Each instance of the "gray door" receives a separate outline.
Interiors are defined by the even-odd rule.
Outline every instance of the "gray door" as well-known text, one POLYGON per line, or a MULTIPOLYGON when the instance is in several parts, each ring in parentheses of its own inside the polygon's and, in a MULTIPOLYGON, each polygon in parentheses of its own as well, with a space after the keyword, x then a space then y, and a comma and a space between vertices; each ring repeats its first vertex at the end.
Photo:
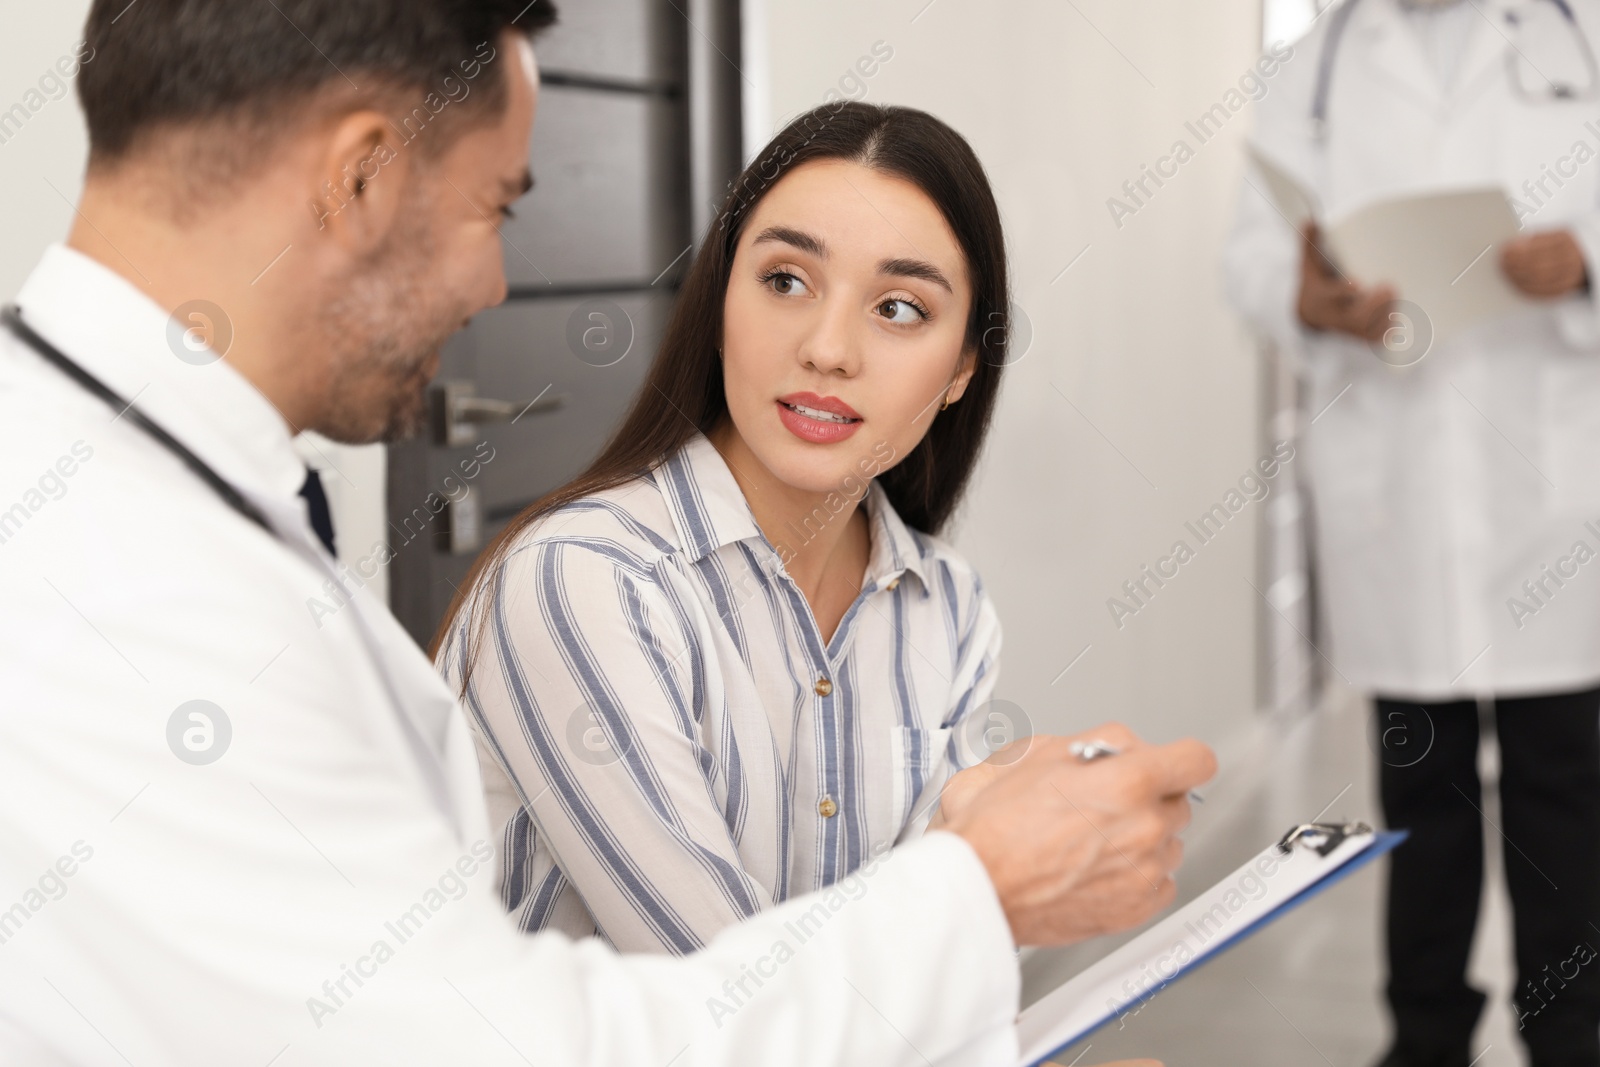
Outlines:
POLYGON ((739 95, 737 1, 725 0, 565 0, 559 25, 540 38, 541 98, 530 151, 536 186, 502 230, 510 295, 506 304, 481 314, 445 348, 432 392, 434 428, 428 437, 389 448, 390 605, 410 634, 426 644, 479 551, 523 507, 578 473, 594 458, 620 419, 651 361, 698 226, 736 172, 739 95))

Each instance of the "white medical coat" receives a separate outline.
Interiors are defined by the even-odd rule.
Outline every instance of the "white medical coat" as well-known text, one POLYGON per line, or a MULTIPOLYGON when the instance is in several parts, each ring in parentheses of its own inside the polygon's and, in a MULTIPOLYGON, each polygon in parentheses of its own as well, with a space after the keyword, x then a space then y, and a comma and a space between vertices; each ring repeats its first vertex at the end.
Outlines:
MULTIPOLYGON (((1298 361, 1306 380, 1303 460, 1310 485, 1327 634, 1318 644, 1339 676, 1360 689, 1427 700, 1482 694, 1528 694, 1588 687, 1600 679, 1600 399, 1600 324, 1592 294, 1569 294, 1447 340, 1411 367, 1391 367, 1360 340, 1306 329, 1295 315, 1300 269, 1299 237, 1268 202, 1260 175, 1250 174, 1223 262, 1235 306, 1298 361)), ((1271 79, 1257 107, 1255 143, 1317 193, 1330 219, 1387 196, 1495 184, 1517 199, 1525 231, 1564 228, 1576 233, 1592 277, 1600 284, 1600 107, 1594 98, 1533 102, 1515 93, 1507 67, 1507 36, 1537 69, 1522 68, 1530 88, 1543 89, 1543 76, 1583 87, 1591 79, 1561 14, 1549 0, 1484 0, 1446 89, 1396 0, 1361 0, 1344 32, 1330 82, 1325 140, 1317 140, 1310 121, 1316 69, 1333 14, 1325 14, 1271 79), (1520 33, 1505 22, 1507 11, 1522 21, 1520 33)), ((1588 41, 1600 31, 1600 4, 1570 0, 1588 41)))
POLYGON ((964 1063, 1014 1063, 1019 977, 1009 930, 980 862, 958 837, 937 833, 880 861, 834 893, 798 899, 730 930, 693 958, 619 957, 599 942, 515 934, 492 890, 492 847, 470 735, 448 689, 392 617, 320 549, 296 494, 305 475, 282 417, 225 361, 198 367, 174 355, 167 314, 117 274, 60 245, 48 252, 18 297, 26 321, 201 456, 270 518, 272 534, 245 520, 171 454, 6 332, 0 335, 0 1001, 0 1061, 10 1065, 427 1064, 656 1065, 918 1064, 957 1052, 964 1063), (170 741, 172 715, 195 699, 213 703, 211 739, 186 715, 170 741), (224 716, 232 737, 215 761, 200 765, 178 754, 216 751, 224 716))

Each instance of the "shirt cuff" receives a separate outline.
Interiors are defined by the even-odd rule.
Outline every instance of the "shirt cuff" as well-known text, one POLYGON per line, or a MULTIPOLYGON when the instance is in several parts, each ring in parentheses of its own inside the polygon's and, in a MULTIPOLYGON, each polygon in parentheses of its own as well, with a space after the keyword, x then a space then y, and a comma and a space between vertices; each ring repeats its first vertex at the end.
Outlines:
MULTIPOLYGON (((969 905, 975 923, 981 923, 981 934, 1002 943, 1013 972, 1017 949, 1011 929, 994 885, 977 853, 966 840, 956 833, 942 829, 928 832, 923 840, 932 846, 931 850, 941 863, 951 868, 953 881, 961 893, 969 898, 969 905)), ((1020 993, 1020 975, 1017 979, 1020 993)))
POLYGON ((896 850, 896 855, 915 861, 900 873, 912 882, 920 878, 942 878, 956 897, 960 914, 965 917, 962 952, 950 960, 949 974, 963 977, 953 986, 982 1001, 990 1023, 956 1051, 934 1061, 934 1067, 1015 1067, 1021 1055, 1014 1022, 1020 1010, 1021 978, 1017 945, 994 885, 977 853, 966 840, 951 831, 931 831, 913 845, 896 850), (924 873, 916 868, 925 864, 934 869, 924 873))
POLYGON ((1600 348, 1600 292, 1596 291, 1600 284, 1600 214, 1590 213, 1572 221, 1569 228, 1581 251, 1590 283, 1587 291, 1580 290, 1560 299, 1555 308, 1557 325, 1562 338, 1574 348, 1589 350, 1600 348))

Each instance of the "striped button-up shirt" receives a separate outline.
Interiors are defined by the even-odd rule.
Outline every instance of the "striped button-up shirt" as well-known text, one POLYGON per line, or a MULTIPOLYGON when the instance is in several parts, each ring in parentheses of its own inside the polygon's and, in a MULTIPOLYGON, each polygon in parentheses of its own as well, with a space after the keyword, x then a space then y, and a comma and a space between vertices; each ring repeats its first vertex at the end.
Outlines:
MULTIPOLYGON (((566 506, 521 535, 473 594, 487 610, 465 699, 475 720, 492 817, 502 833, 499 877, 503 899, 522 929, 600 935, 624 951, 692 952, 723 928, 791 896, 828 886, 851 889, 850 872, 897 842, 922 832, 942 784, 953 771, 983 755, 967 717, 990 698, 997 672, 1001 628, 976 573, 947 544, 905 526, 875 481, 866 492, 871 551, 859 594, 826 642, 804 597, 756 523, 725 461, 705 437, 699 436, 647 476, 566 506)), ((458 685, 469 611, 459 616, 439 658, 444 674, 458 685)))

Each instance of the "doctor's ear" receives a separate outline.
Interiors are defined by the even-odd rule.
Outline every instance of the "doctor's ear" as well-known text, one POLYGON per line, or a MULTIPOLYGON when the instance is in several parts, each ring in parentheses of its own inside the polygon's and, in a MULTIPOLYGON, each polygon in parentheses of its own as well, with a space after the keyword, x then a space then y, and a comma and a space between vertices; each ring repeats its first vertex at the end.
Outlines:
POLYGON ((394 131, 384 114, 368 110, 350 113, 333 128, 318 159, 309 206, 317 230, 333 235, 351 254, 365 254, 382 244, 397 217, 406 183, 415 179, 410 160, 403 158, 394 140, 394 131))

